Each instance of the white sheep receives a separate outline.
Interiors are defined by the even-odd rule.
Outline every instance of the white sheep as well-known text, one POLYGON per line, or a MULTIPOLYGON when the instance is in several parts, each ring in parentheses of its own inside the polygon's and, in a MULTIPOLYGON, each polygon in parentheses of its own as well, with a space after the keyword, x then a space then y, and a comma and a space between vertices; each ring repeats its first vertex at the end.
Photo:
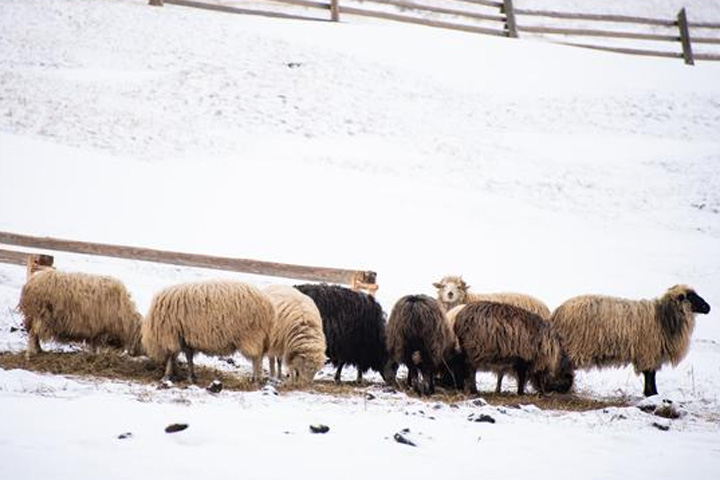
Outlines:
POLYGON ((274 285, 265 288, 263 291, 273 303, 277 314, 275 323, 270 335, 270 347, 268 352, 271 376, 275 376, 275 363, 277 363, 277 378, 281 378, 283 362, 290 372, 292 384, 306 384, 311 382, 317 372, 322 368, 326 361, 325 351, 326 343, 321 316, 319 311, 313 300, 293 287, 282 285, 274 285))
POLYGON ((28 336, 26 355, 28 358, 42 351, 40 341, 54 340, 60 342, 84 342, 97 349, 103 347, 126 348, 131 355, 140 354, 140 344, 141 316, 125 286, 117 279, 105 276, 63 272, 51 268, 33 273, 22 288, 18 309, 24 316, 24 323, 28 336))
POLYGON ((195 382, 193 356, 196 351, 214 355, 229 355, 239 351, 253 363, 253 380, 260 380, 262 372, 262 359, 269 348, 270 335, 275 319, 275 310, 270 300, 257 287, 237 281, 208 281, 171 286, 155 294, 142 328, 142 344, 149 357, 165 365, 165 381, 176 375, 176 359, 181 350, 185 355, 189 369, 189 382, 195 382))

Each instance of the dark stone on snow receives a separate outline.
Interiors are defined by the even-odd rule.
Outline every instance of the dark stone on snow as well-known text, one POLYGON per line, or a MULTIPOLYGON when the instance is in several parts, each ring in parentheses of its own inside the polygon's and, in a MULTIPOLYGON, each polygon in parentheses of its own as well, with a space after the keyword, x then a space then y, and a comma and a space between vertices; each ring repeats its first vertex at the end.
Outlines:
POLYGON ((166 427, 165 430, 166 433, 173 433, 177 432, 182 431, 188 428, 188 424, 181 424, 175 423, 177 424, 172 424, 166 427))
POLYGON ((315 424, 317 425, 310 425, 309 430, 313 433, 318 434, 322 434, 327 433, 330 429, 328 426, 320 424, 315 424))
POLYGON ((669 425, 665 425, 657 422, 653 422, 652 426, 662 431, 667 431, 671 428, 670 427, 669 425))
POLYGON ((133 436, 134 435, 130 432, 126 432, 121 434, 116 438, 121 439, 131 439, 133 436))
POLYGON ((405 429, 401 432, 395 433, 393 437, 396 442, 407 445, 411 446, 416 447, 417 445, 406 437, 406 436, 402 434, 405 433, 409 432, 409 429, 405 429))
POLYGON ((218 393, 222 391, 223 387, 223 385, 221 381, 217 380, 213 380, 207 388, 206 386, 206 390, 211 393, 218 393))

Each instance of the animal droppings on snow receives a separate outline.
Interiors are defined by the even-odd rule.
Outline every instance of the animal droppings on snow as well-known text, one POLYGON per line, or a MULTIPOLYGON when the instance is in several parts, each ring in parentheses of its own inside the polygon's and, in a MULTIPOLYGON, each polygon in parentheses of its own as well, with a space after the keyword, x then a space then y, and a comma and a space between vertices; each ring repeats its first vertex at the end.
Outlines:
POLYGON ((167 433, 173 433, 182 431, 188 428, 188 424, 184 424, 176 423, 174 424, 168 425, 165 429, 166 434, 167 433))
POLYGON ((652 425, 654 427, 662 431, 669 431, 671 425, 662 423, 657 422, 653 422, 652 425))
POLYGON ((406 434, 410 432, 408 428, 404 429, 400 432, 394 434, 393 438, 396 442, 407 445, 415 447, 418 446, 414 442, 407 438, 406 434))
POLYGON ((310 425, 309 430, 313 433, 318 434, 322 434, 327 433, 330 429, 328 426, 320 424, 316 424, 314 425, 310 425))
POLYGON ((213 380, 206 388, 207 391, 211 393, 216 393, 214 394, 221 392, 223 388, 223 384, 221 381, 217 380, 213 380))
POLYGON ((369 392, 365 394, 365 399, 368 400, 373 400, 377 397, 371 393, 370 394, 369 392))
POLYGON ((270 395, 277 396, 278 394, 277 390, 271 385, 267 385, 262 388, 262 395, 266 396, 270 395))
POLYGON ((476 414, 471 414, 468 416, 468 420, 473 422, 484 423, 489 423, 493 424, 497 422, 496 421, 492 416, 486 414, 482 414, 474 415, 476 414))
POLYGON ((123 440, 126 439, 131 439, 133 436, 134 435, 130 432, 126 432, 121 434, 116 438, 123 440))

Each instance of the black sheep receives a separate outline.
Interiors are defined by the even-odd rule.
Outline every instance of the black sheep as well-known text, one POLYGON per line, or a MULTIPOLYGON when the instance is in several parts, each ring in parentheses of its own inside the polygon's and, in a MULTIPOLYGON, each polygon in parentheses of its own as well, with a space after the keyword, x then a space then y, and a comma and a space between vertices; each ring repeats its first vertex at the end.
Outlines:
POLYGON ((369 369, 376 370, 387 382, 390 370, 385 338, 385 317, 381 306, 372 296, 340 286, 324 284, 304 284, 295 286, 299 291, 313 299, 321 314, 327 347, 326 355, 331 363, 336 366, 335 381, 340 383, 342 368, 346 365, 354 365, 357 369, 357 382, 362 381, 362 375, 369 369))

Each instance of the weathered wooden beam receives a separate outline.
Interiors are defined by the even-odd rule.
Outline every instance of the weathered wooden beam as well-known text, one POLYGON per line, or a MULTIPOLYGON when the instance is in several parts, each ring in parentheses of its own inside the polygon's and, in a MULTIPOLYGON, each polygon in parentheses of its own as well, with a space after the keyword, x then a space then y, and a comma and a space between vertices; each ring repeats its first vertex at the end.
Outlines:
POLYGON ((518 32, 515 14, 514 8, 512 0, 503 0, 504 4, 501 8, 501 12, 505 14, 506 19, 505 20, 507 32, 509 37, 514 38, 518 38, 518 32))
POLYGON ((127 259, 194 267, 233 271, 258 275, 353 285, 356 282, 376 284, 376 272, 298 265, 245 259, 186 253, 128 246, 104 244, 16 234, 9 232, 0 232, 0 244, 6 244, 33 248, 127 259))
POLYGON ((519 31, 528 33, 551 34, 555 34, 571 36, 587 36, 631 39, 661 41, 670 41, 677 42, 680 38, 676 35, 644 34, 639 33, 586 29, 564 28, 524 26, 520 26, 519 31))
POLYGON ((336 22, 340 21, 339 20, 339 0, 332 0, 330 1, 331 21, 336 22))
POLYGON ((29 254, 24 252, 20 252, 2 249, 0 249, 0 263, 4 263, 16 265, 26 265, 28 256, 29 254))
MULTIPOLYGON (((188 0, 164 0, 166 4, 196 8, 227 13, 251 15, 273 18, 301 20, 316 21, 328 21, 327 19, 315 18, 309 16, 295 15, 291 14, 253 9, 241 8, 230 6, 206 3, 188 0)), ((290 1, 288 0, 282 0, 282 3, 290 3, 305 6, 325 9, 329 9, 329 4, 314 2, 307 2, 299 0, 290 1)))
POLYGON ((152 6, 157 6, 162 7, 163 5, 163 0, 149 0, 149 5, 152 6))
POLYGON ((449 8, 443 7, 425 5, 401 0, 367 0, 367 3, 373 3, 383 5, 389 5, 415 12, 428 12, 461 17, 476 20, 482 20, 504 22, 506 16, 497 14, 485 14, 449 8))
POLYGON ((505 31, 448 22, 438 21, 385 12, 373 11, 351 7, 342 6, 338 7, 343 14, 377 18, 405 23, 435 27, 467 32, 506 37, 505 31))
POLYGON ((641 24, 658 26, 675 27, 675 20, 670 20, 658 19, 654 18, 614 15, 575 13, 552 11, 544 11, 515 8, 515 14, 521 16, 531 16, 551 18, 567 19, 589 21, 641 24))
POLYGON ((682 45, 683 57, 685 64, 690 65, 694 65, 694 61, 689 30, 686 12, 685 8, 682 8, 679 12, 677 17, 678 21, 678 25, 680 33, 680 37, 682 45))

